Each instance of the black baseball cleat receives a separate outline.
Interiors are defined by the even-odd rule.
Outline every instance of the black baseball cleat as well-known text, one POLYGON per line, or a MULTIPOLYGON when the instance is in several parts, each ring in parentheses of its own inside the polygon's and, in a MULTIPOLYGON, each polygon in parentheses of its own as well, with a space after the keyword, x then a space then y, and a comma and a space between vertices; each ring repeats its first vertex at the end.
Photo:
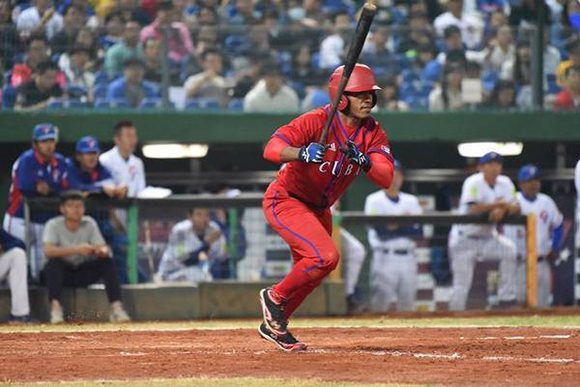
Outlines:
POLYGON ((259 333, 262 338, 273 343, 277 346, 284 351, 289 352, 305 351, 307 349, 307 345, 298 341, 293 335, 289 332, 281 336, 276 335, 275 333, 268 329, 265 323, 262 323, 258 330, 259 333))
POLYGON ((268 329, 278 336, 284 336, 287 332, 287 322, 284 315, 284 305, 275 303, 271 298, 269 293, 272 288, 265 288, 260 291, 260 300, 262 307, 264 323, 268 329))

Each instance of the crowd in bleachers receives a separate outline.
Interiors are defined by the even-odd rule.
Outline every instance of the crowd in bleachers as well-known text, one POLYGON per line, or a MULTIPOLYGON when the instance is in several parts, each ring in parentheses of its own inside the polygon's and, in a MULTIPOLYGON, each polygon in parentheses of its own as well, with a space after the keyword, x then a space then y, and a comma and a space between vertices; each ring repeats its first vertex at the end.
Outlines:
MULTIPOLYGON (((29 0, 1 0, 0 5, 0 66, 3 70, 2 105, 8 109, 71 108, 82 107, 109 108, 152 108, 165 106, 163 96, 167 94, 170 107, 202 109, 206 108, 255 111, 298 111, 328 103, 326 84, 329 73, 343 62, 360 6, 351 0, 224 0, 29 0), (164 93, 163 84, 172 86, 164 93)), ((373 68, 383 89, 377 109, 390 110, 427 109, 431 110, 488 108, 501 109, 532 108, 534 27, 538 12, 535 0, 386 0, 378 2, 379 9, 360 60, 373 68)), ((545 0, 545 46, 543 55, 545 106, 563 109, 576 108, 580 105, 580 4, 575 0, 545 0)))

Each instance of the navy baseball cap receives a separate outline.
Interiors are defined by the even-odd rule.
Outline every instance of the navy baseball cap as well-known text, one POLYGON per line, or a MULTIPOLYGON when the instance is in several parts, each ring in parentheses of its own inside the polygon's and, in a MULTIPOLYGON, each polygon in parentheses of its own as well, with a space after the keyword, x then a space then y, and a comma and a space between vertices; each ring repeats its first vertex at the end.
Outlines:
POLYGON ((58 129, 55 125, 48 123, 42 123, 35 126, 33 130, 33 134, 32 137, 33 141, 42 141, 53 140, 58 141, 58 129))
POLYGON ((499 153, 495 152, 489 152, 485 154, 478 160, 480 165, 488 163, 495 161, 499 163, 503 163, 503 158, 499 153))
POLYGON ((519 182, 526 182, 531 180, 540 179, 541 175, 540 171, 538 167, 532 164, 528 164, 520 168, 518 172, 518 176, 517 177, 519 182))
POLYGON ((90 136, 86 136, 77 141, 76 146, 76 152, 79 153, 100 153, 100 148, 98 140, 94 137, 90 136))

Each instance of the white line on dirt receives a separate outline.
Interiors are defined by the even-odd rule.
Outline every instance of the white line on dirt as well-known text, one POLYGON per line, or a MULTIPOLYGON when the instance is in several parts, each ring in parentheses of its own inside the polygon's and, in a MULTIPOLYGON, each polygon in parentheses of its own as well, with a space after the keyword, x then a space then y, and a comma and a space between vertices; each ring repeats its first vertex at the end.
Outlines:
MULTIPOLYGON (((539 336, 509 336, 503 337, 504 340, 528 340, 549 339, 568 339, 572 337, 571 335, 541 335, 539 336)), ((502 339, 503 338, 493 336, 478 337, 472 338, 462 336, 458 339, 463 340, 493 340, 502 339)))

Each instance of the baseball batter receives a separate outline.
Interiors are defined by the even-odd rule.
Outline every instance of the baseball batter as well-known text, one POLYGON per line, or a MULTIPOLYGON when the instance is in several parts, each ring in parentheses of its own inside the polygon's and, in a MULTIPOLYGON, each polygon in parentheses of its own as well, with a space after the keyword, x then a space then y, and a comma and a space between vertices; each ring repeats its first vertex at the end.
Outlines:
MULTIPOLYGON (((331 105, 316 109, 299 116, 288 124, 277 129, 268 142, 264 151, 264 158, 272 162, 285 164, 267 190, 263 202, 263 209, 269 225, 289 244, 295 265, 284 279, 270 288, 262 289, 260 295, 264 321, 259 328, 260 335, 286 351, 306 350, 306 345, 295 338, 287 328, 289 319, 306 298, 337 265, 340 256, 331 238, 332 224, 330 206, 340 197, 359 174, 365 173, 369 179, 380 187, 388 188, 392 179, 393 170, 391 153, 386 135, 380 125, 371 115, 371 109, 376 103, 376 90, 380 90, 376 83, 373 71, 366 65, 356 64, 338 106, 339 112, 334 118, 329 134, 324 144, 319 142, 331 105)), ((344 68, 341 66, 334 71, 329 80, 329 89, 331 97, 335 98, 344 68)))
POLYGON ((515 196, 515 187, 507 176, 501 175, 503 163, 502 156, 494 152, 490 152, 479 158, 479 172, 467 178, 464 182, 462 189, 459 206, 459 214, 489 214, 489 220, 495 225, 456 225, 452 227, 449 239, 449 252, 453 277, 453 286, 449 309, 456 311, 465 309, 468 295, 471 287, 475 265, 478 259, 500 261, 499 270, 500 280, 498 292, 498 297, 501 304, 507 306, 515 303, 516 253, 515 244, 508 238, 498 233, 495 224, 501 221, 506 215, 518 213, 519 209, 515 196))
POLYGON ((44 259, 42 248, 42 236, 45 222, 55 214, 38 210, 31 213, 31 223, 27 231, 24 216, 24 197, 34 197, 53 196, 57 195, 62 191, 70 188, 70 163, 66 158, 55 151, 58 140, 58 128, 50 123, 43 123, 35 126, 33 130, 32 141, 32 148, 22 153, 12 166, 12 180, 8 197, 7 211, 4 218, 3 228, 17 238, 28 243, 31 250, 30 264, 31 276, 34 280, 38 280, 44 259))
MULTIPOLYGON (((373 252, 373 256, 370 269, 371 305, 372 310, 378 312, 385 312, 389 310, 392 303, 396 303, 399 311, 413 311, 415 305, 417 282, 417 263, 414 255, 415 243, 412 237, 421 235, 420 227, 414 227, 391 225, 380 225, 369 228, 368 233, 368 239, 373 252)), ((394 165, 395 171, 392 184, 388 189, 375 192, 367 197, 365 203, 365 215, 415 215, 422 214, 422 209, 416 196, 400 191, 404 180, 404 176, 401 164, 396 159, 394 165)))
MULTIPOLYGON (((536 232, 537 268, 538 307, 549 307, 551 300, 551 272, 550 263, 555 260, 562 246, 564 231, 563 216, 553 200, 547 195, 540 193, 541 183, 541 177, 539 167, 530 164, 522 167, 518 173, 518 182, 520 190, 517 194, 517 199, 523 215, 536 214, 536 232)), ((526 235, 524 226, 511 226, 506 234, 515 242, 516 246, 518 262, 517 273, 517 300, 523 304, 526 300, 526 235)))

